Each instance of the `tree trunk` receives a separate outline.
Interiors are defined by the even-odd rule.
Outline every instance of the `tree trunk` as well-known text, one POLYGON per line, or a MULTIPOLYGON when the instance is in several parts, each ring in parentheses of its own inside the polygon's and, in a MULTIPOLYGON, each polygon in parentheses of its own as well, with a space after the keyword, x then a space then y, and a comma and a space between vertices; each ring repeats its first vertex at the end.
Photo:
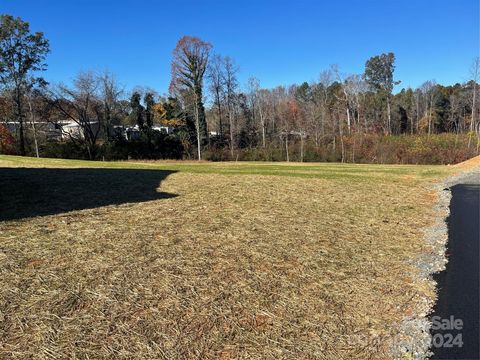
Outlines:
POLYGON ((301 138, 301 162, 305 161, 304 160, 304 137, 302 132, 300 136, 301 138))
POLYGON ((368 130, 367 115, 365 112, 364 119, 364 130, 366 134, 368 130))
POLYGON ((345 161, 345 150, 344 146, 343 135, 342 125, 339 121, 339 131, 341 146, 341 162, 344 163, 345 161))
POLYGON ((347 126, 348 132, 350 135, 351 127, 351 121, 349 107, 348 94, 345 88, 346 87, 343 87, 343 91, 345 96, 345 103, 347 119, 347 126))
POLYGON ((266 138, 265 140, 266 134, 265 123, 263 123, 262 128, 262 145, 264 149, 266 146, 266 138))
POLYGON ((264 149, 266 146, 266 142, 265 138, 266 134, 265 121, 263 113, 260 106, 260 108, 259 112, 261 125, 262 131, 262 145, 264 149))
POLYGON ((34 143, 35 147, 36 157, 39 158, 39 152, 38 145, 37 136, 36 132, 35 119, 31 103, 30 99, 29 98, 28 103, 31 116, 31 122, 33 131, 34 143))
POLYGON ((413 114, 410 119, 411 119, 410 122, 410 134, 413 135, 414 131, 414 119, 413 114))
POLYGON ((432 134, 431 133, 431 122, 430 113, 428 110, 427 114, 428 120, 428 135, 432 134))
MULTIPOLYGON (((355 163, 355 151, 356 143, 356 139, 355 135, 353 139, 352 154, 352 163, 355 163)), ((361 146, 360 147, 361 149, 361 146)))
POLYGON ((222 120, 221 111, 220 96, 218 88, 216 90, 217 104, 217 108, 219 119, 219 134, 222 139, 223 137, 223 131, 222 120))
POLYGON ((91 150, 90 145, 87 144, 87 149, 89 160, 93 160, 91 150))
POLYGON ((21 157, 26 155, 25 147, 24 128, 22 110, 21 95, 20 91, 17 85, 17 88, 15 92, 15 101, 17 109, 17 120, 19 124, 19 133, 20 149, 20 153, 21 157))
POLYGON ((419 127, 418 129, 419 125, 419 97, 417 94, 416 103, 416 124, 415 129, 418 134, 419 127))
POLYGON ((21 156, 25 156, 26 154, 25 147, 24 128, 23 119, 19 118, 19 123, 20 127, 19 128, 20 146, 20 154, 21 156))
POLYGON ((432 98, 429 105, 428 114, 428 135, 430 135, 433 129, 432 116, 433 116, 432 112, 433 104, 433 100, 432 98))
POLYGON ((288 139, 288 134, 286 134, 285 139, 286 156, 286 161, 289 162, 289 154, 288 139))
POLYGON ((197 137, 197 153, 198 159, 200 162, 201 158, 201 144, 200 129, 199 116, 198 105, 197 94, 195 90, 194 89, 195 97, 195 105, 194 103, 195 111, 195 121, 197 137))
POLYGON ((341 162, 344 163, 345 161, 345 150, 344 146, 343 135, 340 135, 341 147, 341 162))
POLYGON ((350 135, 351 131, 351 125, 350 112, 347 105, 346 109, 347 119, 347 126, 348 132, 350 135))
POLYGON ((475 118, 475 114, 476 96, 476 83, 474 80, 473 89, 472 103, 471 120, 470 131, 472 131, 472 132, 476 129, 475 118))
POLYGON ((36 156, 37 158, 41 157, 39 155, 39 151, 37 138, 36 133, 36 129, 34 121, 32 121, 32 125, 33 131, 34 141, 36 156))
POLYGON ((361 126, 360 124, 361 120, 360 111, 360 103, 358 100, 357 105, 358 103, 357 108, 357 126, 359 130, 359 131, 356 132, 359 132, 360 130, 361 126))
POLYGON ((321 125, 321 135, 324 136, 325 134, 325 127, 326 113, 324 105, 323 107, 322 105, 322 112, 321 110, 322 115, 321 122, 320 127, 321 125))
POLYGON ((234 133, 233 118, 231 110, 229 108, 229 115, 230 139, 230 143, 231 159, 235 158, 234 157, 234 133))
POLYGON ((387 96, 387 134, 389 135, 391 132, 391 116, 390 99, 388 95, 387 96))

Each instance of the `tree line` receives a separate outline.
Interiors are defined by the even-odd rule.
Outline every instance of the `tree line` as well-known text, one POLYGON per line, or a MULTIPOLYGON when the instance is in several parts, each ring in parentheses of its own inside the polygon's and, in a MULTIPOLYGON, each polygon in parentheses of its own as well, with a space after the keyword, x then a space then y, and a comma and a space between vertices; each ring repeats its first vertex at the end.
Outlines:
POLYGON ((79 73, 70 85, 51 85, 38 75, 46 68, 46 59, 50 44, 42 32, 32 33, 27 22, 9 15, 0 15, 0 116, 3 121, 14 121, 19 124, 14 133, 10 135, 0 126, 0 151, 6 152, 7 148, 22 155, 31 153, 33 148, 37 156, 42 152, 49 156, 64 154, 66 146, 76 149, 75 156, 96 159, 100 157, 117 158, 162 158, 166 157, 229 160, 245 159, 262 160, 299 160, 368 161, 368 155, 373 159, 383 148, 374 144, 389 142, 398 144, 398 137, 414 137, 429 145, 440 134, 449 133, 466 157, 478 152, 480 129, 480 107, 478 103, 478 81, 480 62, 478 58, 474 59, 467 82, 447 86, 438 84, 433 80, 426 81, 416 89, 406 88, 393 92, 400 83, 395 77, 395 54, 390 52, 374 56, 367 60, 362 74, 345 74, 337 64, 322 71, 316 81, 264 89, 257 78, 251 77, 243 87, 239 80, 240 68, 233 58, 215 53, 212 44, 197 37, 183 36, 172 51, 171 80, 168 94, 161 96, 155 90, 138 88, 128 92, 119 83, 114 75, 107 71, 102 73, 88 72, 79 73), (67 120, 78 125, 83 136, 68 133, 68 138, 59 144, 43 139, 35 127, 39 120, 56 124, 67 120), (129 141, 116 132, 120 125, 136 126, 141 136, 135 141, 129 141), (173 129, 167 135, 153 130, 155 123, 173 129), (364 154, 375 146, 376 154, 364 154))

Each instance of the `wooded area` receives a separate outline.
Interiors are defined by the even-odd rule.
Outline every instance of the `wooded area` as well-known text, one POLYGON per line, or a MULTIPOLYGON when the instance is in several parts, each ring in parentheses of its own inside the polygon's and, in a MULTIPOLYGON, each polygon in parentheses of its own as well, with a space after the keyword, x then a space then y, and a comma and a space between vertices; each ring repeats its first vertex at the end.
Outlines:
POLYGON ((144 88, 124 89, 112 73, 80 72, 71 85, 49 84, 37 75, 46 68, 46 58, 50 45, 41 32, 31 33, 28 22, 3 14, 0 19, 0 81, 1 85, 0 110, 0 153, 92 159, 164 158, 222 160, 319 161, 412 163, 447 163, 460 161, 479 153, 480 107, 477 101, 480 61, 474 58, 466 83, 445 86, 429 79, 416 89, 404 88, 398 91, 401 82, 395 78, 395 55, 391 53, 380 54, 367 60, 363 74, 345 74, 337 64, 321 71, 317 81, 267 89, 256 78, 252 76, 244 87, 238 80, 240 68, 233 58, 215 53, 213 45, 197 37, 183 36, 172 52, 171 83, 168 94, 161 95, 153 89, 144 88), (47 124, 51 125, 62 134, 53 140, 47 124), (135 137, 128 135, 128 131, 135 131, 135 137), (66 131, 67 125, 76 131, 66 131))

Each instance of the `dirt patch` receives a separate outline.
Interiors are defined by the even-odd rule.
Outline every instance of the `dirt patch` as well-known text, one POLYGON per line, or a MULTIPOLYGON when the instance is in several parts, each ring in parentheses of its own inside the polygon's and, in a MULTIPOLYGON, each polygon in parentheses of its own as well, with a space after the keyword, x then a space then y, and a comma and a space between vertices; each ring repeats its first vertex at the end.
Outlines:
POLYGON ((464 169, 474 168, 475 167, 480 166, 480 155, 475 157, 460 163, 453 165, 455 168, 464 169))

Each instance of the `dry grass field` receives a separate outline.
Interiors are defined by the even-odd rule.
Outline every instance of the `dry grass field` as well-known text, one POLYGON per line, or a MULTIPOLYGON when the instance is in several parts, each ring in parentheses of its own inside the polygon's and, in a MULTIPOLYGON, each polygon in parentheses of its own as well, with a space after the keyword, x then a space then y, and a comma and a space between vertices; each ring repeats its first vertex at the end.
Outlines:
POLYGON ((420 253, 428 251, 422 240, 422 229, 432 221, 434 196, 430 184, 450 172, 450 168, 439 166, 401 166, 322 164, 131 162, 113 163, 23 158, 0 156, 0 359, 92 359, 105 358, 128 359, 387 359, 390 344, 403 318, 416 316, 418 302, 435 296, 431 285, 414 280, 415 269, 410 264, 420 253))

